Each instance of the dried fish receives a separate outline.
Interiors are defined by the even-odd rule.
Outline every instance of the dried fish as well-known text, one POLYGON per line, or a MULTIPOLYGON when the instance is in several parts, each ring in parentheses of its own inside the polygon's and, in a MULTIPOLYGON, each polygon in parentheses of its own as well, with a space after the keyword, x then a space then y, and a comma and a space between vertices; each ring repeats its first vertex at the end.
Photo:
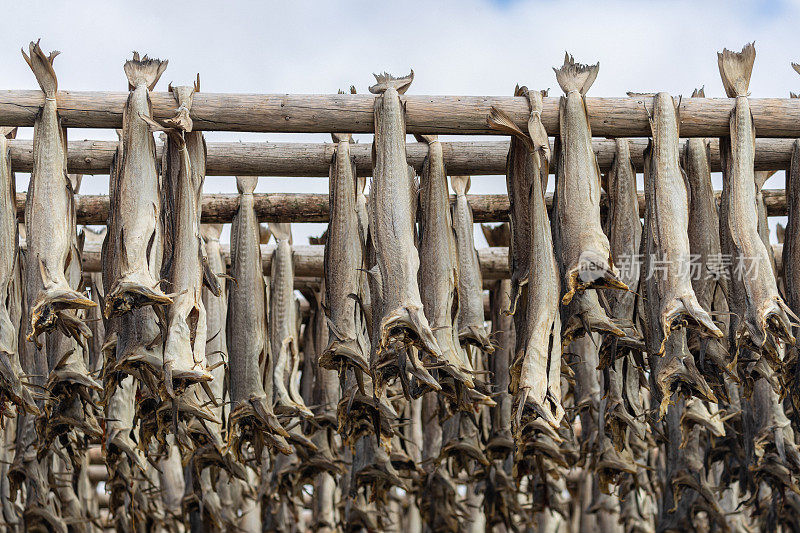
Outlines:
POLYGON ((644 256, 641 274, 645 288, 647 330, 645 335, 653 379, 658 388, 660 418, 664 414, 674 392, 683 390, 715 402, 716 397, 705 380, 700 374, 686 346, 685 326, 691 327, 706 336, 721 338, 722 333, 699 303, 691 285, 690 252, 688 233, 688 221, 689 211, 686 185, 679 163, 678 122, 675 103, 667 93, 658 93, 655 97, 650 120, 653 136, 645 154, 645 176, 646 194, 644 256), (669 341, 680 332, 679 339, 669 341))
POLYGON ((20 283, 14 283, 19 273, 18 258, 18 226, 16 212, 16 198, 15 177, 11 167, 8 139, 15 138, 16 128, 0 128, 0 416, 14 416, 14 409, 7 403, 9 402, 32 414, 37 414, 38 410, 30 392, 20 378, 22 374, 18 353, 18 328, 22 293, 20 283))
MULTIPOLYGON (((49 371, 47 382, 48 397, 45 403, 44 412, 37 420, 37 431, 40 436, 40 456, 52 444, 56 437, 63 435, 73 430, 79 431, 86 437, 100 437, 101 429, 95 417, 94 394, 102 391, 102 387, 91 375, 86 367, 85 344, 61 331, 53 331, 46 337, 46 349, 49 371)), ((81 259, 83 238, 79 239, 73 230, 71 253, 76 260, 67 267, 67 281, 72 288, 82 286, 81 259)), ((85 310, 64 311, 64 313, 75 313, 71 318, 82 323, 85 319, 85 310)), ((78 191, 80 183, 80 176, 70 175, 71 191, 78 191)), ((73 229, 75 219, 73 211, 73 229)))
MULTIPOLYGON (((529 233, 526 245, 519 236, 519 246, 526 246, 529 265, 521 270, 533 272, 534 267, 539 274, 535 284, 527 283, 526 319, 524 323, 518 323, 516 352, 511 368, 511 390, 514 395, 514 414, 512 424, 519 449, 524 428, 531 417, 541 417, 554 428, 560 425, 564 412, 561 402, 560 380, 561 366, 561 327, 558 298, 560 287, 550 225, 544 199, 541 175, 547 175, 549 148, 546 133, 541 123, 542 94, 522 88, 516 92, 527 95, 531 111, 527 134, 518 129, 510 119, 497 109, 492 110, 491 120, 520 140, 518 144, 513 144, 507 162, 507 183, 519 180, 531 184, 524 197, 514 199, 528 206, 527 220, 529 233), (518 150, 527 150, 519 157, 529 157, 532 161, 523 165, 515 164, 518 150)), ((512 219, 512 239, 516 239, 515 221, 512 219)))
POLYGON ((561 98, 559 109, 560 133, 556 160, 557 166, 554 223, 559 229, 556 246, 560 249, 564 286, 563 304, 569 304, 575 294, 590 288, 613 288, 627 290, 627 286, 619 279, 619 274, 612 260, 608 238, 602 231, 600 213, 600 174, 595 155, 591 146, 591 133, 584 96, 595 80, 599 70, 599 63, 591 66, 575 63, 573 57, 566 53, 563 67, 555 69, 557 81, 566 95, 561 98))
MULTIPOLYGON (((619 452, 626 448, 630 455, 629 441, 635 439, 644 440, 646 428, 642 418, 643 408, 639 385, 643 382, 642 368, 643 360, 640 350, 622 344, 618 338, 609 336, 604 340, 600 353, 600 367, 608 370, 604 376, 605 408, 603 415, 603 426, 619 452)), ((635 171, 631 163, 628 139, 617 139, 614 160, 607 179, 609 205, 606 223, 612 255, 618 258, 620 266, 620 279, 630 287, 638 287, 640 270, 636 266, 641 241, 642 227, 639 214, 635 171)), ((636 293, 614 290, 605 290, 604 294, 611 316, 619 323, 628 323, 637 328, 636 293)))
POLYGON ((783 342, 794 344, 789 318, 795 316, 778 293, 776 280, 770 261, 770 254, 758 233, 758 215, 756 207, 756 186, 754 172, 755 130, 747 96, 752 69, 755 59, 755 49, 752 43, 747 45, 738 53, 726 50, 718 54, 719 69, 727 95, 737 100, 730 122, 730 135, 720 139, 720 155, 723 171, 723 189, 720 210, 720 231, 722 251, 732 257, 729 268, 730 286, 729 304, 731 316, 729 337, 731 348, 744 376, 752 372, 751 361, 742 360, 739 349, 747 346, 757 360, 763 357, 780 375, 782 371, 778 345, 783 342))
POLYGON ((329 343, 320 357, 319 363, 323 368, 338 369, 348 366, 357 368, 369 373, 368 349, 365 339, 366 327, 363 311, 353 296, 359 294, 359 282, 364 264, 364 241, 366 237, 366 228, 361 227, 357 208, 359 193, 356 180, 355 164, 350 155, 351 134, 333 134, 336 149, 330 167, 329 183, 330 195, 330 220, 327 240, 325 244, 324 267, 330 338, 329 343))
POLYGON ((285 439, 289 436, 275 417, 271 402, 271 388, 265 389, 261 373, 272 377, 272 366, 266 336, 266 326, 265 289, 259 240, 259 230, 253 205, 253 191, 257 183, 257 178, 237 177, 237 186, 240 196, 239 207, 233 221, 231 233, 231 271, 232 281, 228 286, 228 307, 226 333, 230 371, 231 411, 229 421, 229 438, 239 459, 243 457, 242 447, 246 442, 253 445, 256 459, 261 457, 261 449, 266 445, 284 453, 292 453, 285 439), (264 390, 270 391, 269 397, 264 390))
POLYGON ((66 171, 66 131, 60 124, 56 102, 57 82, 52 63, 58 52, 46 56, 37 42, 30 42, 29 54, 22 54, 34 73, 45 96, 45 103, 34 124, 34 151, 36 155, 28 189, 25 212, 28 269, 26 283, 30 324, 27 340, 37 342, 40 334, 58 327, 73 337, 90 335, 89 329, 68 310, 92 308, 96 304, 69 285, 66 275, 71 261, 80 264, 72 246, 75 231, 74 220, 75 207, 70 183, 66 171))
MULTIPOLYGON (((708 151, 708 143, 707 139, 691 138, 686 141, 685 149, 681 155, 689 192, 689 223, 688 231, 691 256, 697 258, 695 264, 697 268, 692 277, 692 285, 701 308, 709 310, 723 334, 728 333, 728 304, 726 298, 728 291, 728 280, 717 264, 721 254, 719 219, 711 178, 708 151)), ((692 332, 689 336, 689 345, 695 355, 695 359, 701 361, 707 358, 716 368, 708 368, 709 365, 701 365, 700 370, 719 393, 723 392, 720 382, 719 370, 736 377, 735 363, 731 360, 723 340, 704 338, 692 332)), ((693 97, 703 97, 705 92, 701 89, 694 92, 693 97)))
POLYGON ((470 186, 470 176, 451 176, 451 185, 456 195, 455 204, 453 208, 453 226, 456 238, 456 245, 459 272, 458 279, 458 335, 461 342, 465 344, 471 344, 489 353, 494 351, 485 328, 483 309, 483 284, 476 250, 474 246, 473 223, 472 211, 466 195, 470 186))
POLYGON ((126 61, 124 68, 129 83, 130 93, 123 114, 123 144, 124 148, 119 166, 119 174, 115 187, 120 209, 117 215, 119 223, 111 237, 116 244, 115 257, 119 264, 119 272, 107 293, 104 312, 106 317, 119 316, 139 307, 170 304, 173 300, 165 295, 158 286, 160 277, 159 241, 163 238, 159 222, 161 214, 160 181, 157 169, 154 141, 147 118, 152 116, 149 92, 153 89, 169 63, 145 56, 141 59, 135 51, 132 60, 126 61))
POLYGON ((443 357, 423 310, 418 284, 419 256, 414 240, 416 185, 406 161, 404 111, 399 95, 405 92, 413 80, 413 71, 408 77, 396 78, 388 74, 376 75, 377 84, 369 88, 370 92, 378 95, 375 100, 375 141, 373 145, 373 178, 368 208, 370 232, 377 252, 377 263, 382 280, 382 313, 372 318, 380 323, 380 338, 379 353, 389 350, 394 342, 401 341, 419 348, 423 353, 429 365, 438 366, 443 357))
POLYGON ((296 302, 294 295, 294 274, 292 256, 292 247, 291 224, 272 223, 269 229, 278 242, 272 257, 272 270, 270 278, 269 321, 269 340, 271 344, 272 369, 273 375, 273 402, 276 415, 291 417, 301 416, 308 417, 314 416, 304 403, 297 388, 299 384, 297 377, 299 362, 299 337, 296 302))
MULTIPOLYGON (((428 154, 423 164, 420 198, 419 286, 424 312, 445 362, 444 367, 440 369, 439 382, 456 403, 464 404, 464 388, 473 388, 472 368, 468 359, 463 358, 459 349, 459 339, 456 327, 462 304, 467 305, 461 299, 456 297, 460 279, 456 239, 452 223, 447 185, 447 178, 441 144, 435 136, 420 136, 420 140, 428 144, 428 154)), ((483 310, 482 286, 477 294, 480 302, 481 322, 483 310)), ((483 335, 488 343, 488 338, 484 331, 483 335)))
POLYGON ((168 308, 163 357, 165 387, 169 396, 182 391, 192 383, 210 381, 212 377, 207 369, 206 352, 206 311, 202 299, 202 287, 204 276, 203 246, 200 231, 201 197, 205 174, 205 142, 200 132, 193 132, 191 121, 187 122, 194 94, 199 91, 199 79, 194 86, 169 87, 178 105, 178 115, 167 122, 174 128, 168 129, 168 141, 164 154, 162 179, 165 183, 164 236, 164 259, 160 273, 175 293, 172 305, 168 308))
MULTIPOLYGON (((488 359, 488 369, 491 373, 491 383, 496 406, 491 408, 491 426, 489 439, 486 445, 487 454, 491 460, 505 459, 513 449, 511 427, 512 397, 509 392, 510 380, 509 368, 514 358, 515 344, 514 320, 505 313, 510 307, 511 280, 498 280, 490 289, 490 318, 492 326, 492 337, 496 345, 495 352, 488 359)), ((489 246, 508 246, 510 242, 510 225, 503 224, 493 228, 484 224, 482 230, 489 246)))

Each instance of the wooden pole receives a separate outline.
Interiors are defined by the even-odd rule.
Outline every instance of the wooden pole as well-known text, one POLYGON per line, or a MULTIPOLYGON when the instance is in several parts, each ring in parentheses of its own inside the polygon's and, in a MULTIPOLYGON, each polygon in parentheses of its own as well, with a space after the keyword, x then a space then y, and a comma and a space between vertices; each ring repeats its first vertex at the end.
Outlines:
MULTIPOLYGON (((372 133, 374 94, 302 95, 217 94, 201 92, 194 96, 191 114, 196 130, 302 133, 324 133, 333 132, 372 133)), ((492 106, 505 111, 520 128, 525 128, 529 115, 528 103, 524 97, 500 96, 421 96, 403 95, 406 108, 407 133, 470 134, 498 134, 488 127, 486 119, 492 106)), ((605 98, 588 96, 586 103, 593 135, 601 137, 646 136, 650 134, 647 110, 652 108, 652 96, 605 98)), ((65 126, 71 128, 120 128, 128 92, 96 92, 60 91, 57 96, 59 112, 65 126)), ((683 98, 679 107, 680 131, 682 137, 717 137, 729 134, 729 118, 735 99, 683 98)), ((750 104, 757 134, 766 137, 800 137, 800 101, 786 98, 750 98, 750 104)), ((7 126, 32 126, 44 100, 43 92, 31 90, 0 91, 0 124, 7 126)), ((177 103, 170 93, 156 92, 151 95, 154 117, 163 119, 174 115, 177 103)), ((544 98, 542 121, 549 134, 558 134, 558 97, 544 98)))
MULTIPOLYGON (((296 193, 256 193, 255 198, 255 209, 259 222, 327 222, 329 217, 329 198, 327 194, 296 193)), ((469 201, 472 208, 475 222, 503 222, 508 220, 509 201, 505 194, 483 195, 469 195, 469 201)), ((238 207, 238 194, 205 194, 202 203, 202 223, 227 223, 231 221, 238 207)), ((79 195, 77 199, 77 221, 81 224, 104 225, 107 220, 110 199, 105 195, 79 195)), ((786 214, 785 192, 781 189, 766 189, 762 191, 769 216, 781 216, 786 214)), ((17 193, 17 212, 20 220, 24 219, 25 193, 17 193)), ((640 213, 644 208, 644 193, 639 191, 640 213)), ((549 208, 552 203, 552 193, 548 193, 545 200, 549 208)), ((721 193, 716 191, 717 201, 721 193)), ((605 203, 605 195, 601 201, 605 203)))
MULTIPOLYGON (((293 251, 294 268, 296 279, 303 283, 307 284, 312 281, 306 278, 320 279, 323 274, 323 245, 294 245, 293 251)), ((477 250, 483 279, 487 281, 506 278, 509 276, 508 247, 485 247, 477 250)), ((82 256, 83 272, 95 272, 100 270, 100 245, 86 244, 82 256)), ((270 273, 272 255, 275 245, 261 245, 264 274, 270 273)), ((227 244, 222 244, 221 248, 226 261, 229 262, 230 249, 227 244)), ((782 245, 773 245, 773 253, 778 259, 782 251, 782 245)))
MULTIPOLYGON (((283 143, 261 142, 237 143, 212 143, 207 144, 208 152, 206 173, 210 176, 234 176, 238 175, 304 177, 328 177, 329 166, 334 149, 333 143, 283 143)), ((441 142, 447 170, 454 175, 493 175, 504 174, 509 145, 508 141, 489 141, 463 142, 441 142)), ((69 141, 68 152, 68 168, 70 173, 93 174, 108 174, 112 159, 117 147, 117 141, 69 141)), ((788 168, 794 139, 765 139, 756 140, 755 170, 778 170, 788 168)), ((33 164, 33 146, 31 140, 11 140, 9 144, 13 169, 18 172, 30 172, 33 164)), ((371 143, 356 143, 351 149, 358 175, 368 176, 372 173, 371 143)), ((592 143, 602 171, 610 169, 614 157, 615 145, 613 140, 596 138, 592 143)), ((407 143, 407 160, 419 173, 427 151, 426 143, 407 143)), ((630 140, 632 162, 637 170, 643 171, 643 152, 648 143, 647 139, 635 138, 630 140)), ((718 139, 710 139, 711 171, 721 171, 718 139)), ((162 146, 159 142, 157 149, 160 158, 162 146)))

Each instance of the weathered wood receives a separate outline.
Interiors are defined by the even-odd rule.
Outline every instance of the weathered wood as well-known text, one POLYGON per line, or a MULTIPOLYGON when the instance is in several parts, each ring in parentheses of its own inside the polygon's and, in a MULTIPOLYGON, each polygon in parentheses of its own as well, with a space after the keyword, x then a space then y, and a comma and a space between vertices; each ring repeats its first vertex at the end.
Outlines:
MULTIPOLYGON (((334 146, 330 143, 275 143, 271 142, 217 143, 208 143, 207 175, 214 176, 248 175, 298 177, 327 177, 334 146)), ((447 170, 454 175, 491 175, 504 174, 509 145, 507 141, 441 142, 447 170)), ((70 173, 95 174, 107 174, 117 145, 115 141, 97 141, 86 140, 68 142, 68 168, 70 173)), ((788 167, 793 139, 765 139, 756 140, 755 170, 780 170, 788 167)), ((31 140, 10 140, 12 167, 16 172, 30 172, 33 162, 33 148, 31 140)), ((351 146, 358 176, 370 176, 372 167, 371 142, 351 146)), ((610 168, 614 155, 614 141, 609 139, 594 139, 593 144, 601 170, 606 171, 610 168)), ((407 161, 419 172, 427 152, 426 143, 407 143, 407 161)), ((641 172, 643 166, 643 152, 648 143, 648 139, 631 139, 630 148, 633 165, 641 172)), ((718 139, 711 139, 710 150, 712 171, 721 171, 718 139)), ((162 145, 158 143, 157 150, 160 158, 162 145)))
MULTIPOLYGON (((195 130, 305 133, 345 131, 355 133, 371 133, 373 129, 373 94, 307 95, 275 94, 271 95, 204 93, 195 94, 191 111, 195 130)), ((486 119, 493 105, 507 113, 521 129, 525 127, 529 116, 528 104, 525 98, 508 96, 436 96, 404 95, 408 133, 469 134, 498 134, 488 127, 486 119)), ((646 109, 652 109, 652 97, 587 97, 586 102, 593 135, 606 137, 645 136, 650 132, 646 109)), ((128 92, 100 92, 60 91, 57 96, 59 113, 68 128, 120 128, 122 123, 122 112, 128 92)), ((680 133, 685 137, 717 137, 728 134, 729 115, 734 105, 734 99, 684 98, 679 105, 680 133)), ((757 134, 766 137, 800 137, 800 100, 774 98, 751 98, 750 103, 757 134)), ((11 126, 32 126, 45 97, 41 91, 23 90, 0 91, 0 124, 11 126)), ((174 116, 176 105, 174 97, 167 92, 155 92, 151 95, 154 118, 162 119, 174 116)), ((550 135, 558 133, 558 97, 544 98, 542 121, 550 135)))
MULTIPOLYGON (((329 202, 327 194, 297 193, 259 193, 254 195, 256 212, 259 222, 327 222, 329 215, 329 202)), ((469 195, 470 204, 473 210, 475 222, 496 222, 507 221, 509 206, 508 198, 505 194, 483 195, 469 195)), ((226 223, 230 222, 238 206, 238 194, 205 194, 202 203, 202 223, 226 223)), ((77 200, 77 219, 80 224, 102 225, 106 223, 109 205, 108 195, 78 195, 77 200)), ((786 214, 785 192, 781 189, 764 189, 763 194, 769 216, 781 216, 786 214)), ((25 193, 17 193, 17 211, 19 219, 23 220, 24 215, 25 193)), ((644 210, 644 193, 640 191, 639 196, 640 210, 644 210)), ((545 200, 549 209, 552 203, 552 194, 548 193, 545 200)), ((716 191, 717 202, 721 193, 716 191)), ((451 195, 451 202, 456 198, 451 195)), ((605 195, 601 201, 605 202, 605 195)))
MULTIPOLYGON (((322 277, 324 245, 297 245, 292 248, 296 280, 303 284, 313 283, 312 277, 317 281, 322 277)), ((508 247, 486 247, 478 249, 479 262, 484 280, 490 280, 503 279, 509 277, 508 258, 508 247)), ((82 263, 84 272, 94 272, 100 270, 100 245, 87 244, 83 252, 82 263)), ((271 267, 272 251, 276 248, 271 245, 262 245, 262 255, 264 272, 268 273, 271 267)), ((229 245, 221 245, 226 262, 229 262, 229 245)), ((779 255, 782 251, 782 245, 773 245, 773 254, 779 255)))

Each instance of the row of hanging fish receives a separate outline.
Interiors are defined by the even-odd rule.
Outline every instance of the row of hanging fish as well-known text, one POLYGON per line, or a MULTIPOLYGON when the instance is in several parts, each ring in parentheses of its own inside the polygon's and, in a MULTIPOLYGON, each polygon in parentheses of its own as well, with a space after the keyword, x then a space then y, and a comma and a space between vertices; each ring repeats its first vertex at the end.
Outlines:
POLYGON ((239 204, 231 226, 229 266, 219 244, 223 226, 199 224, 206 158, 204 135, 192 129, 191 108, 200 83, 171 87, 175 116, 157 121, 149 99, 168 62, 135 55, 125 65, 129 94, 110 175, 108 221, 103 231, 77 227, 74 207, 82 176, 66 174, 66 130, 59 120, 52 55, 33 42, 25 56, 46 98, 34 126, 34 162, 22 226, 16 220, 15 185, 6 142, 16 130, 0 130, 0 454, 0 523, 9 530, 90 531, 111 528, 124 531, 479 531, 711 531, 794 530, 800 516, 800 453, 793 432, 800 420, 800 358, 797 353, 800 189, 800 140, 796 144, 787 178, 788 221, 780 273, 772 256, 762 187, 769 174, 753 172, 755 131, 746 96, 756 53, 752 45, 719 54, 720 75, 733 105, 729 135, 722 138, 723 188, 719 209, 712 188, 707 139, 691 139, 680 149, 679 101, 663 92, 646 99, 652 134, 644 159, 645 204, 641 214, 627 139, 617 139, 612 169, 604 176, 598 171, 585 99, 600 65, 581 65, 568 55, 555 77, 562 90, 559 133, 552 151, 541 116, 545 92, 516 87, 530 111, 524 128, 498 108, 486 116, 489 126, 512 137, 507 163, 510 223, 481 227, 488 244, 509 248, 509 279, 484 283, 476 250, 467 176, 449 176, 437 136, 419 135, 429 149, 419 177, 406 161, 404 94, 414 78, 376 74, 372 181, 356 174, 349 133, 335 133, 329 179, 330 224, 315 244, 324 244, 324 276, 316 282, 294 277, 290 224, 259 225, 254 206, 255 177, 237 177, 239 204), (81 252, 85 243, 102 244, 102 272, 82 273, 81 252), (552 167, 556 178, 553 208, 548 212, 544 197, 552 167), (274 238, 270 272, 263 271, 262 245, 274 238), (96 461, 104 462, 104 491, 97 491, 96 461), (162 159, 156 158, 155 132, 166 139, 162 159))

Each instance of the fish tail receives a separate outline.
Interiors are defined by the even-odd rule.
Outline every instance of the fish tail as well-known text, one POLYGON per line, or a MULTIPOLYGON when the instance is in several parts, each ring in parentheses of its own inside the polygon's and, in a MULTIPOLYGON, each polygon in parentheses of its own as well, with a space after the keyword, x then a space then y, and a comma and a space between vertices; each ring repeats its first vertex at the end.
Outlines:
POLYGON ((413 68, 408 76, 397 78, 386 72, 379 74, 374 74, 377 83, 369 88, 369 92, 373 94, 381 94, 390 88, 394 88, 399 94, 404 94, 413 81, 414 74, 413 68))
POLYGON ((487 125, 492 129, 506 133, 520 139, 527 146, 530 151, 534 150, 534 143, 530 136, 521 130, 510 116, 502 110, 492 106, 489 114, 487 118, 487 125))
POLYGON ((54 58, 61 52, 55 51, 51 52, 49 55, 45 55, 39 44, 39 39, 35 42, 30 42, 29 47, 29 55, 22 51, 23 57, 33 72, 41 89, 47 98, 55 98, 57 91, 57 79, 52 65, 54 58))
POLYGON ((201 224, 201 232, 203 237, 205 241, 215 240, 219 240, 223 228, 223 224, 201 224))
POLYGON ((725 49, 718 54, 718 65, 723 84, 728 97, 732 98, 747 95, 756 53, 753 41, 742 48, 741 52, 735 52, 725 49))
POLYGON ((496 226, 492 226, 487 224, 481 224, 481 228, 488 245, 491 247, 496 247, 509 246, 510 240, 510 227, 508 223, 503 223, 496 226))
POLYGON ((690 96, 694 97, 705 98, 704 87, 703 85, 702 87, 694 89, 692 95, 690 96))
POLYGON ((755 171, 755 179, 756 191, 759 192, 763 187, 766 181, 771 177, 778 171, 775 170, 770 170, 766 171, 755 171))
POLYGON ((280 240, 288 241, 291 245, 292 241, 291 223, 270 223, 269 228, 271 232, 275 237, 276 241, 282 241, 280 240))
POLYGON ((258 176, 236 176, 236 183, 239 194, 252 194, 257 184, 258 180, 258 176))
POLYGON ((582 96, 585 95, 597 77, 599 70, 599 63, 592 65, 581 64, 575 62, 573 56, 566 52, 563 66, 558 69, 554 68, 558 84, 566 94, 575 91, 579 91, 582 96))
POLYGON ((124 70, 128 80, 130 89, 134 88, 141 85, 145 85, 148 89, 152 91, 168 65, 168 60, 150 59, 146 54, 141 60, 138 52, 134 51, 132 59, 125 62, 124 66, 124 70))
POLYGON ((451 186, 456 194, 457 195, 464 195, 470 190, 471 180, 470 176, 451 176, 451 186))
POLYGON ((423 134, 415 134, 414 136, 417 141, 421 143, 425 143, 429 145, 433 143, 438 142, 438 135, 431 134, 427 135, 423 134))
POLYGON ((346 133, 331 133, 332 140, 336 143, 345 142, 352 143, 353 141, 352 134, 346 133))

